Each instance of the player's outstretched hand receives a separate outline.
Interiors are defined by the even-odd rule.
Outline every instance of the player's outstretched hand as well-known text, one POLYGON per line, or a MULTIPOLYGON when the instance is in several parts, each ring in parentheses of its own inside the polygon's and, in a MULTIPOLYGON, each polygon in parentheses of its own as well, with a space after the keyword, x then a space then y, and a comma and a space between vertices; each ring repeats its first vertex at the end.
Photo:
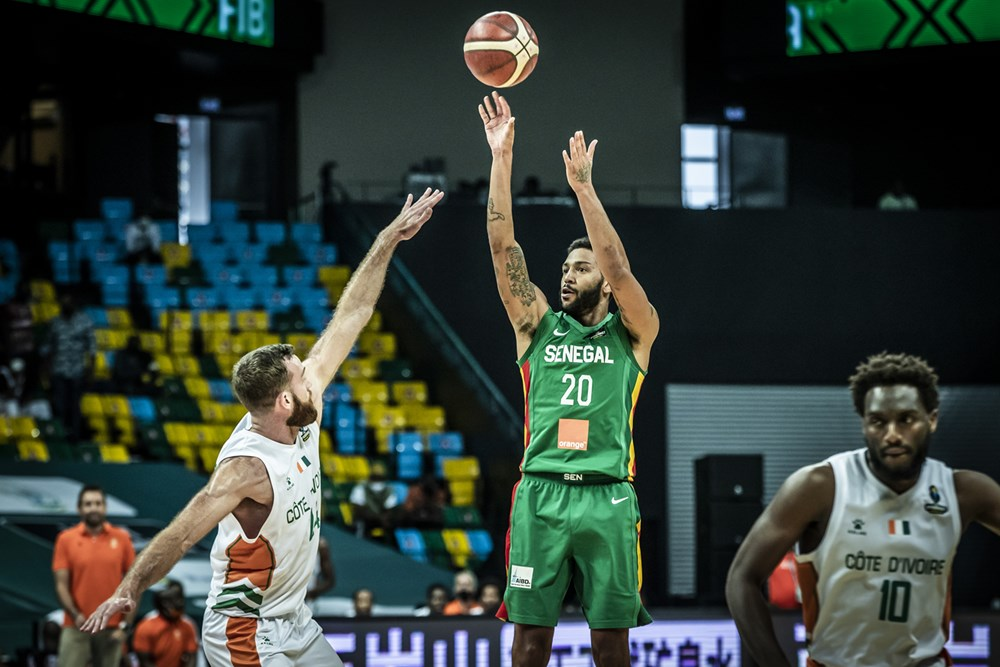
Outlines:
POLYGON ((407 240, 413 237, 430 218, 433 212, 433 207, 441 201, 445 193, 440 190, 427 188, 419 199, 414 202, 412 194, 408 194, 400 213, 388 227, 403 240, 407 240))
POLYGON ((100 605, 95 611, 84 623, 79 629, 85 632, 96 633, 106 628, 110 618, 119 613, 129 613, 135 609, 135 601, 128 597, 111 597, 100 605))

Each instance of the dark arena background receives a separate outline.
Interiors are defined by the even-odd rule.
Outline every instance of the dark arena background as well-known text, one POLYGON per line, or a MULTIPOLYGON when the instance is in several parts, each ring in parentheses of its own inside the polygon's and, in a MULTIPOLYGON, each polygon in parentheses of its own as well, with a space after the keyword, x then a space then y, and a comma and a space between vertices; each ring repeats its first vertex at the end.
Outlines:
MULTIPOLYGON (((352 0, 0 0, 0 399, 0 664, 29 665, 46 653, 44 623, 60 610, 51 568, 55 536, 76 523, 79 486, 98 482, 108 493, 108 521, 128 529, 139 551, 207 481, 220 448, 243 413, 228 384, 232 363, 259 344, 289 341, 305 356, 374 235, 397 213, 407 193, 440 186, 448 194, 418 237, 399 246, 374 317, 326 393, 322 436, 323 534, 330 542, 337 583, 316 601, 313 612, 347 665, 509 666, 513 626, 483 616, 434 619, 413 616, 428 587, 468 567, 481 581, 505 581, 504 539, 522 447, 523 397, 509 321, 499 300, 486 236, 485 199, 491 160, 476 107, 489 92, 465 67, 461 40, 475 19, 499 8, 522 14, 539 35, 539 62, 529 78, 504 92, 517 119, 513 177, 515 230, 535 284, 556 304, 566 246, 585 232, 560 154, 577 128, 598 141, 593 181, 662 324, 634 416, 645 603, 656 622, 630 632, 634 666, 750 665, 722 595, 726 572, 741 538, 790 472, 840 451, 864 446, 846 380, 863 358, 884 350, 922 355, 939 373, 943 405, 929 455, 1000 479, 1000 161, 994 100, 1000 56, 1000 12, 992 1, 848 0, 638 2, 621 10, 605 2, 485 4, 479 0, 370 3, 352 0), (67 294, 90 316, 96 344, 77 394, 79 428, 57 414, 47 336, 67 294), (354 516, 350 491, 370 478, 373 464, 383 464, 400 504, 423 482, 440 489, 446 498, 437 522, 371 531, 354 516), (160 252, 152 261, 128 256, 127 229, 141 218, 157 228, 160 252), (885 210, 878 201, 897 180, 918 202, 916 210, 885 210), (352 619, 352 594, 363 587, 374 593, 374 616, 352 619), (143 363, 133 376, 126 371, 138 348, 143 363)), ((1000 665, 1000 538, 976 525, 964 535, 955 559, 950 651, 957 665, 1000 665)), ((184 585, 188 613, 199 629, 208 587, 210 533, 169 574, 184 585)), ((592 665, 586 621, 571 597, 555 635, 552 665, 592 665)), ((793 664, 805 665, 805 636, 798 610, 774 609, 776 631, 793 664)))

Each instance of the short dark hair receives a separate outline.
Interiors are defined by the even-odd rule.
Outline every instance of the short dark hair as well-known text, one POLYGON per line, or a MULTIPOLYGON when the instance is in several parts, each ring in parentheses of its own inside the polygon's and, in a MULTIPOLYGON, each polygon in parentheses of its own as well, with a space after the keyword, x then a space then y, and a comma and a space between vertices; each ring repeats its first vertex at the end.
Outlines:
POLYGON ((78 495, 77 508, 81 507, 84 494, 91 492, 99 492, 104 500, 106 501, 106 493, 102 487, 96 484, 85 484, 81 489, 78 495))
POLYGON ((593 249, 591 242, 587 236, 578 238, 571 242, 571 243, 567 249, 567 255, 573 251, 577 249, 582 248, 587 249, 592 251, 593 249))
POLYGON ((233 366, 231 383, 235 395, 240 402, 250 413, 270 410, 279 394, 289 384, 289 373, 283 361, 294 356, 294 347, 289 344, 271 344, 256 349, 246 354, 233 366))
POLYGON ((849 378, 850 388, 855 409, 858 414, 863 416, 865 398, 869 390, 878 386, 908 385, 916 388, 925 409, 930 413, 939 407, 938 376, 923 358, 903 353, 893 354, 884 351, 869 358, 857 366, 854 374, 849 378))

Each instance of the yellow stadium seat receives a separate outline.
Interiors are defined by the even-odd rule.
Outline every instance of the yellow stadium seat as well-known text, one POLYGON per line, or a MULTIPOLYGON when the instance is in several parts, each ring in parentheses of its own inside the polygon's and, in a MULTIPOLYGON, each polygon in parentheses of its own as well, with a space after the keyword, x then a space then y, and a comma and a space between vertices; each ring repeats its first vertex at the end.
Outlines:
POLYGON ((197 377, 185 376, 183 380, 185 388, 189 396, 195 399, 210 399, 211 395, 210 386, 207 380, 201 377, 197 377))
POLYGON ((410 380, 406 381, 399 381, 392 384, 391 395, 394 403, 398 405, 415 404, 426 404, 428 396, 428 388, 426 382, 418 380, 410 380))
POLYGON ((190 311, 178 310, 165 310, 160 313, 159 318, 159 326, 161 330, 166 331, 176 330, 189 331, 193 328, 193 316, 190 311))
POLYGON ((369 480, 370 474, 370 464, 367 458, 361 455, 353 455, 345 457, 348 478, 352 481, 360 482, 369 480))
POLYGON ((378 454, 391 454, 391 448, 390 443, 391 435, 397 431, 397 428, 374 428, 374 434, 376 445, 376 450, 378 454))
MULTIPOLYGON (((348 465, 347 457, 342 455, 335 454, 330 456, 328 462, 323 464, 332 480, 335 484, 339 484, 351 481, 348 465)), ((321 455, 321 461, 324 459, 321 455)))
POLYGON ((214 471, 221 447, 206 446, 198 449, 198 456, 199 454, 201 464, 205 471, 210 473, 214 471))
POLYGON ((341 377, 348 380, 354 380, 363 379, 367 380, 374 379, 378 373, 378 360, 369 358, 353 357, 344 360, 339 369, 338 372, 341 377))
POLYGON ((417 404, 407 404, 400 407, 405 411, 408 426, 421 431, 440 431, 445 429, 446 423, 444 408, 439 406, 432 406, 417 404))
POLYGON ((188 245, 183 245, 173 242, 165 242, 160 244, 160 251, 164 267, 168 270, 177 267, 186 267, 190 265, 191 259, 191 247, 188 245))
POLYGON ((451 499, 451 505, 459 507, 466 507, 476 505, 475 492, 475 481, 469 480, 456 480, 448 482, 451 499))
POLYGON ((161 332, 151 331, 139 331, 140 347, 151 354, 161 354, 165 353, 167 348, 165 335, 161 332))
POLYGON ((324 429, 320 429, 320 441, 319 448, 320 452, 331 453, 334 451, 332 439, 328 431, 324 429))
POLYGON ((131 417, 131 408, 126 396, 117 394, 106 394, 100 396, 102 411, 105 417, 113 418, 118 417, 131 417))
POLYGON ((318 336, 314 334, 302 333, 287 334, 286 342, 295 348, 295 353, 302 359, 306 358, 317 340, 318 336))
POLYGON ((191 354, 193 335, 192 330, 172 329, 167 332, 168 343, 168 347, 171 353, 175 355, 182 354, 191 354))
POLYGON ((59 315, 60 309, 58 303, 48 302, 35 302, 30 304, 32 315, 32 320, 34 324, 47 323, 59 315))
POLYGON ((378 403, 362 403, 361 408, 365 416, 367 425, 372 428, 377 429, 393 429, 398 430, 406 428, 408 425, 405 413, 401 407, 395 406, 388 406, 378 403))
POLYGON ((99 380, 111 380, 111 375, 112 365, 109 360, 109 351, 98 350, 94 355, 93 378, 99 380))
POLYGON ((269 328, 269 322, 268 313, 263 310, 238 310, 236 313, 236 328, 241 331, 267 331, 269 328))
POLYGON ((375 309, 369 321, 363 329, 364 332, 377 332, 382 330, 383 324, 383 317, 381 311, 375 309))
POLYGON ((99 446, 102 461, 106 463, 130 463, 130 456, 127 447, 122 444, 100 444, 99 446))
POLYGON ((478 458, 470 456, 465 457, 447 458, 442 461, 442 471, 444 479, 449 481, 466 480, 475 480, 480 478, 480 467, 478 458))
POLYGON ((94 333, 97 348, 103 350, 120 350, 125 348, 131 331, 106 328, 95 328, 94 333))
POLYGON ((129 447, 136 445, 135 430, 135 422, 129 417, 118 417, 112 421, 118 433, 118 442, 129 447))
POLYGON ((165 422, 163 425, 164 431, 167 441, 173 448, 191 446, 192 440, 188 424, 180 422, 165 422))
POLYGON ((352 396, 355 401, 363 407, 371 404, 384 405, 388 403, 389 395, 388 383, 379 381, 360 381, 351 383, 352 396))
POLYGON ((370 357, 378 360, 391 359, 395 358, 397 347, 395 334, 391 332, 376 332, 364 332, 359 336, 358 345, 360 351, 370 357))
POLYGON ((231 318, 228 311, 202 311, 197 314, 198 322, 198 327, 204 332, 223 332, 228 333, 231 328, 231 318))
POLYGON ((10 417, 8 422, 12 432, 13 437, 19 439, 34 439, 39 437, 40 431, 33 417, 29 416, 10 417))
POLYGON ((253 344, 251 349, 253 349, 267 345, 281 344, 281 338, 279 334, 267 332, 256 332, 253 336, 253 344))
POLYGON ((327 287, 335 286, 342 290, 349 280, 351 276, 352 271, 350 267, 346 265, 328 265, 319 267, 317 273, 317 281, 321 284, 327 287))
POLYGON ((81 398, 81 413, 87 417, 104 417, 103 406, 100 395, 93 393, 84 393, 81 398))
POLYGON ((185 467, 194 472, 200 472, 199 464, 200 460, 199 452, 198 448, 188 445, 180 445, 173 448, 174 453, 177 457, 181 458, 184 463, 185 467))
POLYGON ((226 421, 225 412, 222 405, 212 400, 202 399, 197 401, 200 413, 204 421, 208 423, 222 423, 226 421))
POLYGON ((472 553, 471 545, 466 532, 460 529, 443 529, 441 533, 446 549, 452 558, 452 562, 456 567, 461 568, 465 567, 469 558, 472 553))
POLYGON ((92 416, 87 418, 88 424, 92 432, 92 439, 96 441, 105 443, 111 441, 110 432, 107 418, 100 416, 92 416))
POLYGON ((225 421, 233 425, 237 424, 247 413, 246 407, 239 403, 229 403, 227 404, 222 404, 226 417, 225 421))
POLYGON ((130 312, 125 308, 106 308, 106 313, 108 321, 110 327, 114 329, 131 331, 133 327, 133 321, 130 312))
POLYGON ((173 358, 166 354, 155 354, 154 359, 161 375, 170 376, 178 375, 177 369, 174 368, 173 358))
POLYGON ((0 415, 0 443, 5 443, 11 440, 13 436, 12 429, 9 421, 7 417, 0 415))
POLYGON ((200 366, 196 358, 188 354, 176 354, 172 356, 174 369, 177 375, 185 376, 185 378, 202 376, 200 366))
POLYGON ((32 279, 29 284, 31 299, 37 302, 56 302, 56 291, 54 285, 51 281, 42 279, 32 279))
POLYGON ((35 461, 48 462, 50 459, 49 451, 45 443, 39 440, 23 439, 17 442, 19 459, 23 461, 35 461))

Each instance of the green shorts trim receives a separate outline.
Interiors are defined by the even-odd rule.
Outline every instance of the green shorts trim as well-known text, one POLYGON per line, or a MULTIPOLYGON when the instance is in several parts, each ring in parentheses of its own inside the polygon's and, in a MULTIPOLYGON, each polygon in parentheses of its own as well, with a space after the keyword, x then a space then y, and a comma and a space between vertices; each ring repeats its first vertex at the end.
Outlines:
POLYGON ((551 627, 556 627, 569 584, 573 585, 588 623, 592 629, 632 628, 650 623, 652 619, 644 608, 639 595, 642 580, 639 541, 641 521, 634 489, 630 483, 621 481, 594 485, 566 484, 534 475, 525 475, 518 483, 513 496, 510 531, 510 549, 507 562, 508 580, 504 600, 507 621, 551 627))

